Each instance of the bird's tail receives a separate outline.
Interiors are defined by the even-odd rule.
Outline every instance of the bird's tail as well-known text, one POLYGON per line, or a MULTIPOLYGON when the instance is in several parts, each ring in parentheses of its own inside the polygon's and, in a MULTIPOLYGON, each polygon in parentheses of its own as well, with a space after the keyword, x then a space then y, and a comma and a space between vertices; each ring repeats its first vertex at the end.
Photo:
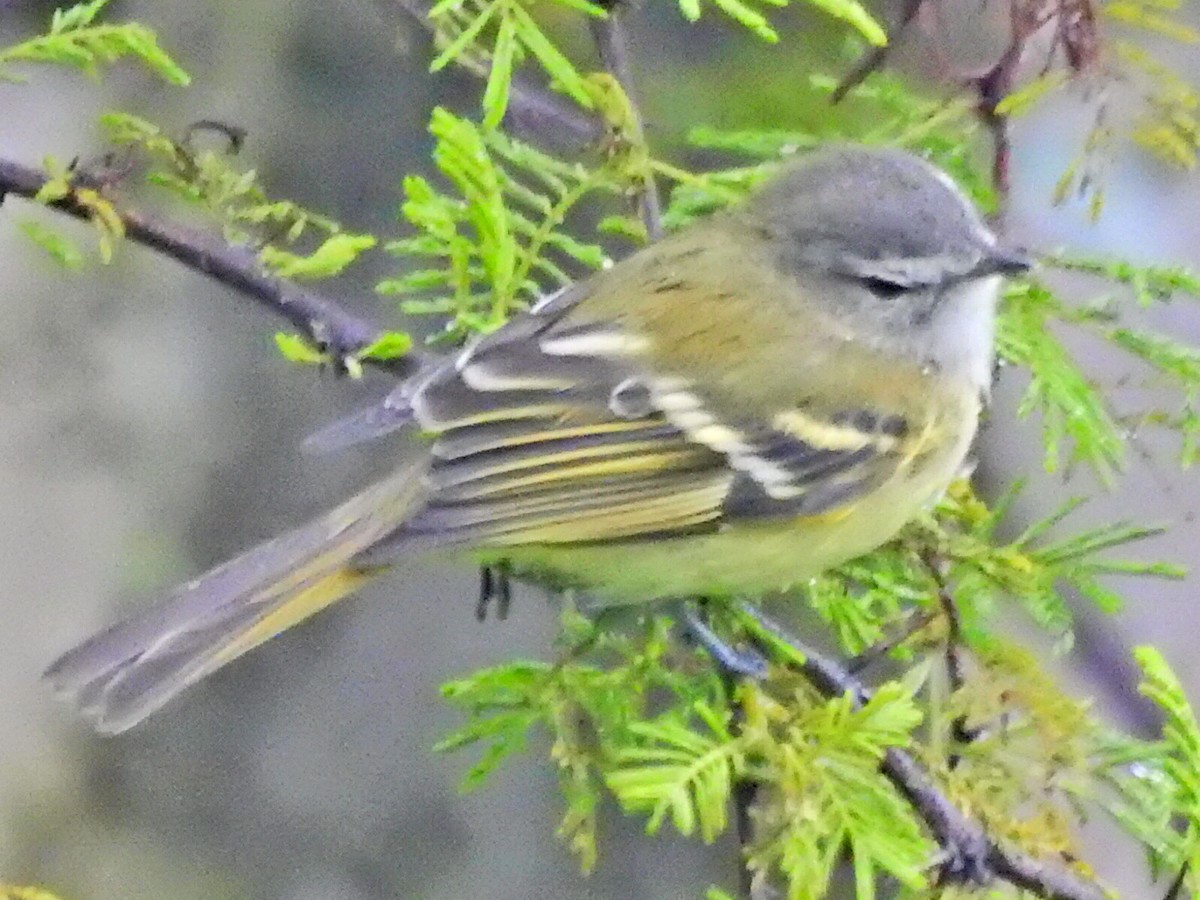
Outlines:
POLYGON ((421 465, 411 465, 372 486, 317 520, 261 545, 180 587, 160 604, 89 639, 54 662, 45 674, 57 691, 69 697, 102 733, 117 733, 134 726, 186 688, 246 652, 356 590, 381 568, 356 565, 354 557, 401 525, 421 502, 421 465))

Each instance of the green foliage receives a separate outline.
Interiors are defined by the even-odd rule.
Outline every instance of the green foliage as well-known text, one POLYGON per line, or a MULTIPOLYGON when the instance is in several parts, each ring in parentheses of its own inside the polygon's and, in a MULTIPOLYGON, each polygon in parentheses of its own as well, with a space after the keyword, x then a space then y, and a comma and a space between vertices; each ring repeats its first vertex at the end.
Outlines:
POLYGON ((284 358, 295 363, 310 365, 323 365, 330 362, 328 356, 303 337, 295 333, 276 332, 274 339, 277 349, 284 358))
MULTIPOLYGON (((1143 94, 1142 108, 1131 134, 1132 139, 1167 163, 1190 168, 1195 167, 1200 146, 1200 121, 1196 115, 1200 95, 1193 86, 1162 62, 1162 57, 1129 40, 1116 40, 1114 44, 1115 55, 1124 66, 1124 75, 1137 83, 1143 94)), ((1102 7, 1107 18, 1128 27, 1166 37, 1177 42, 1195 45, 1200 39, 1200 32, 1176 18, 1180 7, 1178 0, 1109 0, 1102 7)))
MULTIPOLYGON (((77 68, 94 77, 98 76, 102 66, 127 58, 135 59, 166 81, 181 86, 189 83, 189 76, 158 44, 154 31, 135 23, 114 25, 94 24, 110 0, 92 0, 53 12, 48 33, 0 50, 0 81, 23 81, 21 77, 10 70, 13 64, 27 63, 64 65, 77 68)), ((43 204, 70 198, 88 213, 87 218, 95 228, 100 259, 105 263, 111 261, 114 246, 124 235, 124 223, 115 206, 102 190, 91 186, 75 187, 73 166, 64 166, 48 156, 45 163, 48 179, 35 199, 43 204)), ((22 232, 66 268, 78 269, 82 264, 82 254, 67 237, 40 223, 26 221, 21 224, 22 232)))
POLYGON ((9 884, 0 884, 0 900, 59 900, 58 895, 37 887, 27 886, 20 886, 9 884))
POLYGON ((1125 260, 1109 258, 1093 258, 1054 253, 1043 258, 1043 264, 1058 269, 1089 274, 1128 288, 1141 307, 1148 307, 1156 303, 1170 301, 1178 295, 1200 299, 1200 275, 1185 267, 1152 265, 1135 265, 1125 260))
POLYGON ((1180 682, 1160 653, 1152 647, 1135 648, 1134 655, 1143 673, 1140 691, 1156 703, 1165 715, 1161 749, 1145 759, 1131 759, 1125 774, 1126 784, 1135 779, 1154 782, 1148 805, 1142 807, 1144 818, 1156 824, 1143 838, 1154 862, 1169 871, 1187 870, 1186 883, 1194 897, 1200 890, 1200 728, 1180 682))
POLYGON ((138 24, 102 25, 92 24, 110 0, 92 0, 54 13, 48 33, 25 41, 7 49, 0 49, 0 80, 21 80, 7 69, 16 62, 66 65, 77 68, 90 75, 96 75, 99 67, 124 58, 135 58, 164 80, 177 85, 189 84, 189 76, 158 44, 155 34, 149 29, 138 24))
MULTIPOLYGON (((114 246, 125 235, 125 223, 115 206, 102 190, 91 187, 75 187, 73 183, 74 173, 70 167, 65 166, 53 157, 47 156, 43 162, 47 177, 34 199, 39 203, 50 204, 70 198, 76 205, 86 211, 88 220, 93 226, 97 236, 98 253, 102 262, 106 264, 111 261, 114 246)), ((65 262, 73 257, 68 240, 45 229, 26 229, 26 233, 45 249, 54 254, 62 254, 65 262)))
POLYGON ((1165 563, 1113 559, 1106 554, 1161 533, 1160 529, 1116 522, 1062 536, 1062 525, 1084 501, 1074 500, 1009 540, 1002 540, 997 533, 1004 525, 1005 514, 1021 485, 991 507, 979 499, 965 482, 956 483, 935 510, 912 523, 899 539, 870 555, 845 564, 815 579, 804 592, 807 602, 828 623, 841 648, 852 657, 888 640, 889 631, 907 620, 932 622, 941 616, 939 593, 945 585, 953 585, 952 594, 969 641, 987 638, 989 619, 1005 601, 1018 602, 1038 625, 1067 642, 1072 624, 1071 597, 1076 593, 1110 614, 1122 606, 1120 597, 1105 582, 1112 576, 1183 578, 1184 569, 1165 563), (932 554, 947 570, 941 577, 931 570, 928 560, 932 554))
POLYGON ((1062 203, 1074 196, 1088 199, 1090 215, 1096 219, 1102 211, 1108 170, 1120 141, 1130 140, 1168 164, 1190 169, 1196 165, 1200 141, 1200 121, 1196 114, 1200 96, 1196 89, 1163 61, 1163 55, 1142 45, 1148 34, 1187 44, 1196 44, 1200 33, 1179 19, 1180 0, 1106 0, 1088 11, 1116 27, 1102 49, 1084 37, 1073 54, 1058 55, 1053 44, 1048 54, 1035 77, 1012 91, 996 108, 1001 115, 1019 115, 1036 105, 1036 101, 1085 74, 1096 84, 1093 120, 1080 148, 1062 174, 1055 189, 1055 203, 1062 203), (1112 96, 1133 95, 1137 100, 1137 114, 1129 125, 1114 123, 1112 96), (1129 32, 1137 36, 1132 38, 1120 36, 1129 32))
MULTIPOLYGON (((1182 577, 1177 566, 1113 558, 1112 552, 1159 532, 1123 522, 1070 533, 1072 502, 1008 540, 1000 532, 1012 494, 990 508, 961 484, 892 544, 814 580, 802 594, 846 654, 887 655, 898 670, 861 709, 850 697, 821 698, 793 673, 804 660, 794 649, 717 610, 717 622, 731 640, 755 639, 775 663, 767 680, 730 691, 692 656, 673 648, 663 619, 641 619, 631 627, 567 616, 568 651, 553 664, 517 662, 470 675, 445 687, 467 721, 440 749, 483 748, 464 785, 473 788, 541 733, 549 737, 568 806, 559 831, 589 869, 597 854, 596 811, 606 791, 653 832, 667 825, 710 842, 728 830, 734 784, 754 782, 754 836, 746 861, 761 882, 783 881, 791 897, 823 897, 833 869, 848 849, 859 897, 873 897, 881 877, 891 876, 913 897, 929 896, 925 875, 934 849, 926 827, 877 767, 888 747, 909 747, 929 765, 940 787, 999 837, 1040 856, 1079 857, 1072 825, 1089 803, 1114 812, 1118 794, 1136 836, 1134 809, 1147 810, 1118 792, 1117 745, 1086 706, 1061 693, 1034 656, 997 637, 993 617, 1016 602, 1065 649, 1071 644, 1072 598, 1080 595, 1108 613, 1122 605, 1113 577, 1182 577), (933 663, 952 634, 975 664, 967 684, 949 694, 933 663), (963 727, 979 736, 963 745, 963 727)), ((910 148, 942 166, 986 209, 996 200, 981 152, 987 145, 970 99, 920 98, 896 77, 880 75, 850 92, 839 117, 824 117, 803 129, 729 132, 700 126, 688 136, 694 147, 741 156, 742 165, 696 174, 653 156, 633 127, 626 95, 613 82, 583 76, 592 104, 618 136, 601 165, 589 168, 548 157, 494 130, 503 96, 493 67, 482 127, 439 110, 434 112, 435 159, 450 191, 417 177, 406 180, 405 217, 419 233, 392 246, 399 254, 433 261, 380 287, 399 294, 431 293, 404 308, 449 316, 448 339, 491 330, 544 292, 568 281, 565 263, 603 264, 598 247, 561 244, 566 216, 582 199, 611 194, 651 173, 672 187, 664 224, 672 229, 741 198, 791 154, 828 142, 846 140, 910 148)), ((1121 317, 1200 288, 1193 274, 1179 269, 1051 255, 1046 274, 1012 284, 1003 304, 998 345, 1001 357, 1030 377, 1020 414, 1041 416, 1047 470, 1084 462, 1111 484, 1120 473, 1130 429, 1069 351, 1068 333, 1082 329, 1141 359, 1194 407, 1198 353, 1192 348, 1123 322, 1121 317), (1050 286, 1053 268, 1099 279, 1101 299, 1070 303, 1050 286)), ((1007 100, 1009 111, 1031 107, 1066 79, 1050 75, 1007 100)), ((602 218, 600 230, 640 239, 640 225, 624 213, 602 218)), ((1181 412, 1152 423, 1175 428, 1195 451, 1196 419, 1181 412)), ((827 96, 837 82, 817 74, 806 89, 827 96)), ((1127 742, 1123 750, 1153 760, 1154 748, 1127 742)))
POLYGON ((1061 523, 1083 503, 1077 499, 1028 527, 1010 542, 999 541, 997 533, 1011 497, 989 509, 963 484, 952 490, 938 507, 932 522, 918 521, 913 528, 932 530, 932 545, 950 562, 955 601, 968 624, 983 624, 977 616, 988 614, 1002 597, 1019 602, 1039 625, 1056 635, 1068 636, 1071 623, 1069 593, 1078 593, 1107 613, 1121 608, 1120 597, 1100 580, 1110 576, 1182 578, 1184 570, 1166 563, 1115 560, 1101 554, 1159 534, 1162 530, 1120 522, 1109 523, 1065 537, 1051 537, 1061 523))
MULTIPOLYGON (((1150 375, 1152 383, 1166 388, 1168 397, 1179 398, 1175 409, 1148 409, 1122 424, 1124 432, 1135 433, 1138 428, 1155 427, 1173 431, 1180 438, 1180 462, 1186 468, 1197 460, 1200 434, 1196 412, 1200 389, 1200 349, 1170 337, 1128 323, 1133 311, 1106 293, 1094 301, 1070 305, 1043 285, 1036 285, 1036 304, 1047 317, 1085 329, 1137 360, 1150 375)), ((1138 308, 1147 308, 1172 301, 1177 297, 1200 298, 1200 278, 1186 268, 1163 266, 1138 266, 1122 260, 1099 260, 1059 255, 1047 258, 1046 266, 1097 277, 1105 286, 1116 285, 1128 293, 1138 308)), ((1089 409, 1098 410, 1103 400, 1093 388, 1089 409)), ((1055 368, 1042 368, 1052 378, 1055 368)))
POLYGON ((463 789, 475 789, 505 760, 526 748, 531 728, 544 728, 552 740, 551 755, 558 765, 567 805, 560 831, 587 871, 596 860, 596 815, 604 779, 625 746, 629 745, 651 702, 666 708, 657 721, 688 719, 696 706, 714 706, 725 691, 714 672, 688 676, 667 664, 666 655, 677 651, 665 617, 643 618, 632 624, 632 635, 620 634, 585 618, 568 606, 562 616, 568 648, 555 664, 519 661, 480 671, 443 686, 443 696, 469 716, 469 722, 437 745, 441 752, 479 745, 483 755, 464 777, 463 789))
POLYGON ((101 124, 112 144, 143 154, 150 166, 145 180, 202 209, 220 223, 229 242, 273 248, 264 255, 264 263, 281 265, 294 277, 319 278, 336 274, 376 241, 372 236, 344 232, 336 221, 287 200, 272 200, 259 184, 256 171, 235 169, 233 155, 240 145, 241 134, 218 123, 205 123, 192 127, 183 139, 172 138, 151 122, 127 113, 110 113, 101 117, 101 124), (202 132, 214 132, 222 143, 216 150, 196 146, 202 132), (316 241, 316 248, 301 257, 285 250, 303 240, 316 241))
POLYGON ((928 601, 932 593, 930 580, 920 560, 903 545, 895 544, 865 559, 852 561, 813 580, 805 592, 805 599, 830 628, 840 647, 849 655, 858 655, 885 640, 888 626, 901 620, 905 610, 928 601))
POLYGON ((384 333, 377 339, 356 354, 360 359, 371 359, 385 361, 399 358, 407 354, 413 346, 413 339, 407 332, 390 331, 384 333))
POLYGON ((671 714, 654 721, 636 722, 629 726, 630 744, 617 750, 614 769, 607 774, 606 784, 627 811, 650 813, 646 831, 656 833, 667 816, 681 834, 690 835, 698 831, 706 844, 714 841, 727 827, 727 811, 735 777, 744 774, 747 756, 729 728, 728 714, 721 715, 699 700, 692 708, 698 727, 671 714))
MULTIPOLYGON (((882 46, 887 43, 887 35, 883 28, 858 0, 805 0, 809 5, 848 24, 873 45, 882 46)), ((788 0, 710 0, 714 5, 732 19, 748 29, 762 39, 771 43, 778 43, 779 35, 756 5, 783 7, 788 5, 788 0)), ((697 21, 701 15, 701 0, 678 0, 680 11, 689 22, 697 21)))
POLYGON ((997 349, 1002 358, 1029 370, 1030 382, 1018 412, 1022 417, 1034 411, 1040 412, 1043 427, 1044 463, 1047 471, 1055 471, 1063 460, 1081 460, 1092 466, 1106 481, 1110 481, 1123 462, 1125 448, 1119 428, 1112 418, 1102 395, 1086 378, 1050 326, 1062 309, 1055 295, 1034 280, 1009 287, 997 332, 997 349), (1070 448, 1063 445, 1069 439, 1070 448))
MULTIPOLYGON (((676 228, 697 216, 742 197, 770 173, 771 164, 826 143, 849 141, 878 146, 898 146, 920 153, 950 173, 975 202, 986 210, 995 206, 995 192, 979 163, 978 143, 982 133, 970 101, 920 97, 896 77, 883 74, 855 88, 843 102, 844 115, 835 118, 824 115, 807 129, 728 131, 701 125, 690 130, 688 141, 698 148, 723 151, 752 159, 753 165, 706 173, 683 182, 674 190, 665 221, 676 228)), ((821 98, 830 96, 839 82, 823 74, 810 75, 806 88, 821 98)))
POLYGON ((307 365, 332 366, 355 378, 361 377, 363 360, 385 361, 400 358, 411 350, 413 342, 410 334, 398 331, 388 331, 382 333, 375 341, 354 353, 336 358, 324 350, 312 344, 308 338, 295 333, 277 332, 274 336, 276 347, 282 356, 290 362, 307 365))
POLYGON ((264 247, 259 258, 264 264, 282 277, 297 280, 324 279, 339 274, 363 252, 374 247, 377 242, 373 235, 336 233, 328 237, 310 254, 301 256, 270 246, 264 247))
POLYGON ((401 257, 420 259, 422 267, 377 285, 382 293, 405 296, 405 312, 449 315, 445 336, 456 340, 469 333, 491 331, 545 292, 573 280, 567 267, 593 269, 604 265, 606 256, 599 246, 578 241, 563 226, 574 206, 594 191, 616 191, 619 181, 604 170, 591 170, 578 163, 565 163, 496 131, 484 132, 471 122, 437 108, 429 128, 437 140, 433 158, 453 192, 441 192, 422 176, 406 177, 403 215, 419 232, 418 236, 389 243, 388 249, 401 257), (430 295, 411 300, 413 294, 430 295))
MULTIPOLYGON (((235 168, 232 157, 241 145, 241 131, 214 122, 194 125, 182 139, 171 137, 153 123, 128 113, 108 113, 100 119, 111 143, 142 155, 150 167, 145 180, 192 206, 197 207, 221 225, 226 240, 258 249, 261 264, 281 277, 299 281, 326 279, 336 276, 378 244, 374 235, 345 232, 337 221, 292 202, 270 198, 259 184, 256 171, 235 168), (197 147, 202 132, 214 132, 222 145, 217 149, 197 147)), ((297 335, 276 335, 276 345, 287 359, 307 364, 330 362, 326 354, 310 346, 297 335)), ((366 354, 364 350, 345 362, 354 372, 366 354)))
POLYGON ((922 715, 908 688, 896 682, 885 685, 861 706, 849 696, 806 702, 807 684, 775 697, 753 687, 754 699, 748 703, 742 737, 758 760, 751 773, 767 797, 756 806, 759 834, 748 861, 757 878, 765 882, 776 868, 786 877, 789 897, 806 900, 823 897, 843 849, 852 856, 857 898, 874 898, 877 878, 887 875, 910 889, 925 887, 924 871, 933 848, 908 803, 878 769, 887 749, 908 746, 922 715))
POLYGON ((75 244, 55 230, 37 221, 26 220, 18 224, 22 231, 36 244, 46 251, 54 260, 65 268, 76 271, 83 267, 84 257, 75 244))
MULTIPOLYGON (((513 73, 526 56, 532 56, 552 80, 555 86, 585 108, 591 108, 591 99, 582 75, 574 65, 557 47, 527 10, 525 0, 440 0, 430 9, 429 17, 436 26, 440 51, 431 64, 431 71, 437 71, 453 62, 486 69, 489 73, 483 97, 485 127, 493 127, 499 124, 506 110, 513 73)), ((583 0, 553 0, 559 5, 597 17, 606 15, 601 7, 583 0)))
POLYGON ((463 779, 465 789, 477 788, 500 763, 528 747, 532 729, 547 731, 569 800, 562 831, 588 869, 596 857, 595 811, 605 786, 627 811, 647 815, 647 831, 656 832, 667 820, 679 831, 713 841, 728 827, 728 801, 735 777, 747 775, 758 785, 757 817, 768 826, 750 854, 750 864, 763 873, 783 871, 795 897, 819 897, 845 843, 855 848, 864 897, 877 874, 888 874, 913 887, 924 883, 921 871, 931 849, 903 799, 877 769, 886 748, 907 746, 921 718, 910 689, 899 683, 887 686, 861 707, 849 697, 825 700, 795 676, 770 685, 743 685, 731 699, 718 676, 708 668, 686 672, 665 618, 641 618, 626 631, 584 619, 568 608, 564 621, 572 645, 555 664, 518 661, 477 672, 443 687, 444 697, 469 715, 469 722, 438 745, 444 751, 480 745, 483 754, 463 779), (891 824, 884 833, 875 826, 883 815, 891 824))

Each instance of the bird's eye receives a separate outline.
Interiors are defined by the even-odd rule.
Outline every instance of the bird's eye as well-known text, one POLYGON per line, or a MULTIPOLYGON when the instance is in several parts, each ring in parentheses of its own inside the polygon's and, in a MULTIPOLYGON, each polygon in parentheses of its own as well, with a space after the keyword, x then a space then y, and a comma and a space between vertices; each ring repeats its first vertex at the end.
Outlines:
POLYGON ((893 299, 908 290, 906 285, 880 277, 862 277, 859 283, 877 297, 887 300, 893 299))

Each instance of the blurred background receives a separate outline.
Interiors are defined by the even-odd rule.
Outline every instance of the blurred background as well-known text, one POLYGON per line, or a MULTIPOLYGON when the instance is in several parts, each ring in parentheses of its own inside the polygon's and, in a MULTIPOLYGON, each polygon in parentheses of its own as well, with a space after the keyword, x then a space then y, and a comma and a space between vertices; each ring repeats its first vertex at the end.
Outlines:
MULTIPOLYGON (((296 451, 304 434, 389 387, 379 375, 354 384, 285 363, 271 348, 278 322, 228 291, 141 248, 121 245, 113 265, 66 273, 29 244, 15 223, 38 212, 14 197, 0 209, 0 867, 0 881, 39 883, 72 900, 378 900, 382 898, 664 898, 700 896, 707 884, 735 884, 736 846, 705 847, 665 835, 646 840, 636 822, 605 813, 598 871, 585 880, 553 832, 561 811, 554 771, 542 746, 503 768, 484 790, 464 797, 455 790, 468 758, 434 756, 429 748, 458 721, 438 697, 438 684, 473 668, 519 656, 549 657, 558 613, 546 596, 522 587, 508 621, 474 621, 477 574, 469 569, 406 568, 355 600, 247 656, 126 736, 98 739, 50 698, 38 675, 63 650, 158 592, 342 499, 387 465, 388 447, 323 459, 296 451)), ((27 69, 29 84, 0 83, 0 155, 33 165, 48 153, 64 161, 100 152, 96 115, 106 109, 131 110, 176 131, 204 117, 248 128, 244 162, 257 168, 269 191, 326 212, 354 229, 394 235, 401 173, 430 170, 425 122, 434 102, 470 111, 478 85, 454 72, 430 77, 425 39, 367 0, 195 0, 173 3, 128 0, 111 4, 107 16, 146 22, 195 79, 189 91, 165 86, 133 66, 118 66, 99 81, 54 68, 27 69)), ((794 11, 774 16, 785 42, 772 48, 740 33, 712 8, 699 25, 684 25, 671 3, 649 4, 632 18, 634 60, 653 144, 683 159, 680 138, 690 124, 787 127, 821 115, 796 87, 820 57, 842 72, 840 30, 794 11)), ((1053 99, 1015 125, 1010 238, 1033 247, 1113 252, 1134 260, 1200 264, 1200 180, 1131 151, 1117 156, 1103 220, 1092 226, 1082 205, 1052 209, 1049 196, 1091 121, 1081 88, 1053 99)), ((1076 653, 1059 661, 1064 679, 1124 726, 1149 735, 1155 716, 1135 695, 1125 647, 1146 641, 1160 645, 1200 701, 1199 611, 1193 581, 1127 583, 1128 609, 1102 621, 1083 607, 1076 653)), ((1128 479, 1084 508, 1075 524, 1124 518, 1171 527, 1135 553, 1190 564, 1200 541, 1197 480, 1174 469, 1170 443, 1138 439, 1128 479)), ((983 483, 994 492, 1018 473, 1039 472, 1040 439, 1036 423, 1012 424, 1021 376, 1005 372, 980 450, 983 483)), ((1003 42, 994 3, 972 3, 948 25, 964 70, 996 53, 1003 42)), ((1036 476, 1013 511, 1014 528, 1095 486, 1081 475, 1036 476)), ((394 321, 392 309, 370 291, 389 263, 380 254, 333 286, 350 306, 380 321, 394 321)), ((0 0, 0 46, 42 30, 52 3, 0 0)), ((1104 852, 1104 830, 1094 836, 1104 875, 1139 897, 1141 860, 1136 852, 1104 852)), ((1157 311, 1155 325, 1200 344, 1200 308, 1182 303, 1157 311)), ((1150 41, 1156 53, 1200 81, 1200 53, 1150 41)), ((1104 384, 1120 384, 1125 373, 1097 347, 1078 345, 1104 384)), ((43 220, 92 246, 84 228, 44 215, 43 220)), ((591 52, 583 31, 565 38, 584 59, 591 52)), ((925 60, 918 34, 900 59, 925 60)), ((1028 641, 1048 650, 1050 639, 1030 631, 1028 641)))

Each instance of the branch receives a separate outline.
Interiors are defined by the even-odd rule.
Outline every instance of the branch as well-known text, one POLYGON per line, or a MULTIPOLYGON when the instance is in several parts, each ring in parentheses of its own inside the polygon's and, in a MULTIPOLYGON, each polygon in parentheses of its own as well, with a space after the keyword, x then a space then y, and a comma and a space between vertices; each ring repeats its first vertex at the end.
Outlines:
POLYGON ((884 66, 900 35, 917 16, 925 0, 905 0, 899 23, 892 31, 888 43, 871 48, 856 62, 849 72, 837 85, 831 96, 830 102, 835 105, 841 102, 849 92, 866 80, 870 75, 884 66))
MULTIPOLYGON (((250 247, 231 245, 215 235, 197 230, 129 208, 117 209, 127 239, 154 250, 256 301, 271 312, 285 319, 338 359, 342 359, 372 344, 381 334, 381 330, 369 322, 353 315, 331 299, 301 288, 266 272, 250 247)), ((33 200, 48 179, 42 171, 10 160, 0 159, 0 203, 8 193, 33 200)), ((94 212, 78 200, 73 191, 46 206, 80 220, 90 220, 94 212)), ((419 364, 414 356, 387 361, 363 360, 379 367, 401 373, 413 370, 419 364)))
MULTIPOLYGON (((1046 900, 1105 900, 1106 894, 1099 886, 1052 861, 1037 859, 1014 848, 1003 846, 989 837, 981 825, 964 815, 937 787, 930 776, 910 754, 897 748, 887 750, 881 765, 881 773, 902 793, 929 828, 938 844, 950 855, 945 867, 947 873, 961 880, 985 882, 994 876, 1046 900)), ((767 618, 750 604, 742 604, 741 609, 764 629, 799 652, 804 658, 803 663, 793 663, 816 689, 827 697, 853 696, 859 704, 870 698, 869 689, 839 662, 810 648, 767 618)))
MULTIPOLYGON (((606 134, 605 124, 601 119, 517 72, 513 74, 509 92, 508 107, 504 120, 507 127, 518 135, 564 148, 577 149, 597 144, 606 134)), ((373 5, 379 15, 388 23, 409 22, 416 24, 434 41, 438 36, 437 27, 427 14, 434 4, 428 0, 374 0, 373 5)), ((491 69, 487 63, 462 53, 454 60, 459 66, 479 78, 486 80, 491 69)))
MULTIPOLYGON (((609 0, 601 4, 609 11, 606 18, 594 18, 590 20, 591 29, 602 64, 618 83, 626 96, 632 116, 633 138, 638 141, 644 140, 644 124, 637 102, 628 55, 628 37, 623 23, 628 0, 609 0)), ((645 227, 648 239, 654 241, 662 237, 661 204, 653 173, 648 171, 641 177, 641 186, 637 196, 637 209, 645 227)))
MULTIPOLYGON (((958 607, 947 581, 948 562, 932 549, 921 552, 921 558, 936 587, 938 603, 946 625, 944 657, 948 687, 952 695, 958 693, 965 685, 962 626, 958 607)), ((966 744, 978 738, 979 734, 967 728, 965 716, 956 716, 951 725, 951 736, 957 744, 966 744)), ((955 769, 961 760, 956 752, 948 761, 951 769, 955 769)))

